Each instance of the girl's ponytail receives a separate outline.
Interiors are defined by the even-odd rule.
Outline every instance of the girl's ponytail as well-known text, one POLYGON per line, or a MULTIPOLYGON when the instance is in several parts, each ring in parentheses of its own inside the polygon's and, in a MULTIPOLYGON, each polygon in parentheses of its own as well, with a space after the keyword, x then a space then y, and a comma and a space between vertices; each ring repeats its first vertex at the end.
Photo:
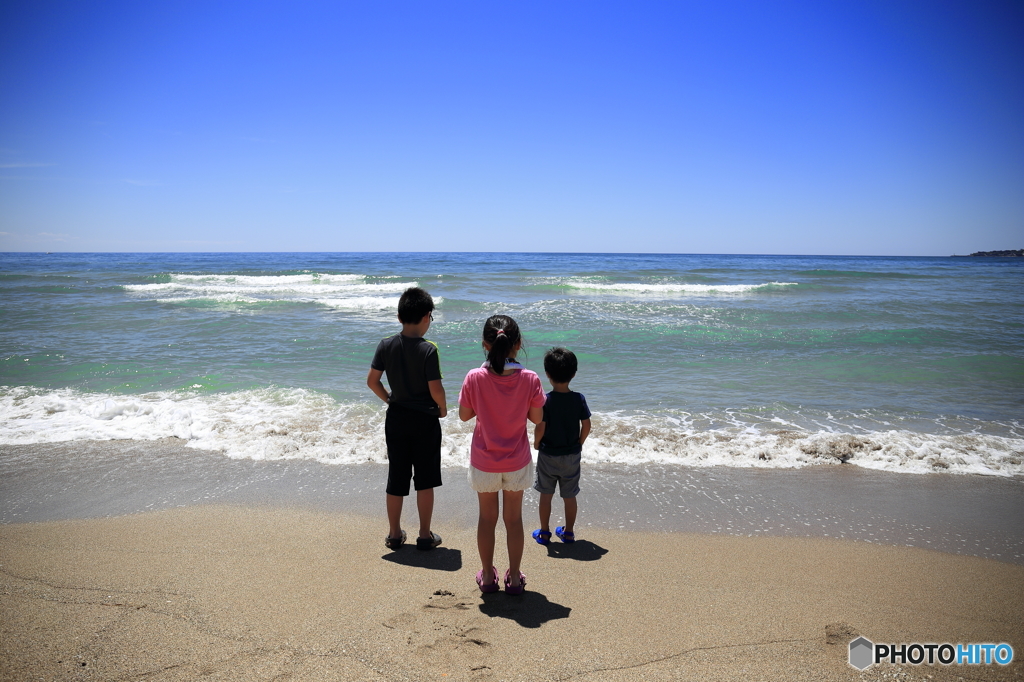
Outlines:
POLYGON ((490 368, 497 374, 502 374, 504 370, 504 365, 512 348, 512 344, 508 339, 507 333, 502 330, 496 334, 496 339, 492 342, 491 347, 487 357, 490 364, 490 368))
POLYGON ((490 369, 499 375, 503 373, 506 361, 515 347, 521 340, 521 335, 517 323, 510 317, 503 315, 494 315, 487 319, 484 325, 483 334, 483 340, 488 343, 491 347, 487 354, 487 358, 490 365, 490 369))

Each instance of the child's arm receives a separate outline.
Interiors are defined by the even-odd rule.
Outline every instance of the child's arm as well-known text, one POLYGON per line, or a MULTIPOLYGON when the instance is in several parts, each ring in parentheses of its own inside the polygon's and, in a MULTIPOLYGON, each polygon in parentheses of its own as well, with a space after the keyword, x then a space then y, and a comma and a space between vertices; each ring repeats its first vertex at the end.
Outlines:
POLYGON ((588 419, 581 420, 581 427, 579 441, 580 445, 583 445, 589 434, 591 430, 591 421, 588 417, 588 419))
POLYGON ((373 393, 386 403, 389 403, 390 395, 380 380, 384 371, 370 368, 367 378, 367 385, 373 393))
POLYGON ((542 421, 535 425, 534 434, 534 448, 539 450, 539 446, 542 441, 546 428, 546 422, 542 421))
POLYGON ((476 415, 475 411, 470 407, 460 404, 459 409, 459 416, 461 421, 467 421, 475 417, 476 415))
POLYGON ((439 416, 442 418, 446 417, 447 413, 446 395, 441 380, 432 380, 428 382, 428 387, 432 398, 438 406, 439 410, 439 416))
POLYGON ((527 416, 529 421, 535 424, 540 424, 543 419, 543 406, 538 407, 530 407, 527 416))

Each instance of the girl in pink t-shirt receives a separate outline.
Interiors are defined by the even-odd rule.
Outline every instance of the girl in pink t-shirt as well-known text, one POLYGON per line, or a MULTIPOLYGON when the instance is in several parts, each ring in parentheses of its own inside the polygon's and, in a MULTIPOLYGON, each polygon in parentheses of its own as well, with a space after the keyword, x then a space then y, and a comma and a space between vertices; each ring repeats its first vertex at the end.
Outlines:
POLYGON ((469 475, 470 485, 478 493, 479 511, 477 539, 482 568, 475 578, 481 591, 486 593, 498 591, 498 572, 494 565, 495 533, 499 512, 498 492, 502 493, 503 510, 502 517, 506 528, 509 567, 503 580, 507 594, 522 594, 527 578, 520 570, 524 544, 522 504, 524 490, 533 484, 532 458, 526 426, 527 419, 535 424, 541 421, 545 397, 537 373, 523 368, 515 359, 523 343, 517 323, 506 315, 494 315, 484 323, 482 344, 487 354, 487 363, 467 373, 459 397, 459 415, 462 422, 477 417, 471 446, 469 475))

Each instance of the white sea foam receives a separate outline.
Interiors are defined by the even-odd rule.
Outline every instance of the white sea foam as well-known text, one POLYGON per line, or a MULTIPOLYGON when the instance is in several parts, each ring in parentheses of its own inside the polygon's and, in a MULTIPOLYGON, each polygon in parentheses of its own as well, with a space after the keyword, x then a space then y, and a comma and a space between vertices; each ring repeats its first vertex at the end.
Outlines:
POLYGON ((392 309, 396 306, 399 295, 408 287, 417 286, 415 281, 395 281, 393 277, 377 283, 362 275, 350 274, 327 274, 309 273, 297 275, 207 275, 170 274, 170 281, 146 284, 123 285, 124 290, 134 297, 153 299, 162 303, 184 303, 200 301, 222 304, 281 302, 312 303, 343 310, 377 311, 392 309))
POLYGON ((595 414, 594 438, 587 440, 585 460, 620 464, 667 463, 691 466, 729 466, 763 468, 795 468, 814 465, 835 465, 845 463, 873 469, 907 473, 943 473, 1024 476, 1024 439, 977 433, 953 433, 937 434, 895 429, 866 431, 854 427, 843 433, 829 423, 817 431, 795 428, 765 428, 765 424, 754 425, 735 420, 726 428, 699 430, 693 424, 707 418, 704 414, 695 419, 662 418, 595 414))
MULTIPOLYGON (((384 406, 362 402, 340 403, 327 394, 300 389, 268 388, 213 395, 164 392, 125 396, 85 393, 69 389, 51 390, 0 386, 0 445, 88 440, 182 438, 191 447, 223 453, 230 457, 262 460, 309 459, 332 464, 386 461, 383 433, 384 406)), ((594 430, 584 449, 584 462, 621 465, 664 464, 774 468, 846 464, 896 472, 1024 476, 1024 438, 969 432, 924 433, 897 429, 864 430, 852 427, 843 433, 833 423, 817 431, 795 427, 782 419, 752 424, 735 417, 726 427, 703 428, 707 415, 654 416, 594 413, 594 430)), ((442 461, 445 466, 466 467, 473 423, 462 423, 453 414, 443 421, 442 461)))
POLYGON ((562 285, 581 290, 591 290, 612 293, 635 294, 695 294, 699 295, 714 294, 738 294, 780 287, 795 286, 799 283, 789 282, 769 282, 757 284, 696 284, 674 283, 614 283, 600 282, 584 278, 571 278, 561 281, 562 285))
POLYGON ((0 444, 25 444, 79 440, 154 439, 173 437, 185 440, 190 447, 221 452, 233 458, 270 459, 307 458, 333 463, 385 461, 384 445, 379 436, 383 427, 383 411, 362 403, 340 404, 329 395, 300 389, 269 388, 210 395, 164 392, 125 396, 78 392, 72 389, 45 391, 22 387, 0 388, 0 444))
MULTIPOLYGON (((318 304, 341 310, 358 311, 393 311, 397 308, 398 297, 387 297, 356 296, 344 298, 323 298, 316 301, 318 304)), ((440 297, 433 297, 434 305, 439 306, 444 300, 440 297)))

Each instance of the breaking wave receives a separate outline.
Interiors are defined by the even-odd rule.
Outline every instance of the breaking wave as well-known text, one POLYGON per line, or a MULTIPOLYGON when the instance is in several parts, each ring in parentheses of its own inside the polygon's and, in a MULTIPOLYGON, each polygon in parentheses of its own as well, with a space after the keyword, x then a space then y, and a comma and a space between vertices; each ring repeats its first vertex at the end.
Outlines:
MULTIPOLYGON (((191 447, 222 453, 228 457, 260 460, 311 459, 331 465, 387 461, 383 435, 384 406, 361 402, 339 402, 328 394, 302 389, 271 387, 226 393, 156 392, 131 396, 80 392, 73 389, 48 390, 25 387, 0 387, 0 445, 92 440, 181 438, 191 447)), ((923 433, 906 429, 802 428, 777 420, 754 424, 733 418, 730 424, 708 429, 710 421, 721 421, 721 415, 634 415, 594 413, 594 429, 584 448, 584 462, 630 466, 654 463, 701 467, 715 466, 781 468, 844 464, 895 472, 1024 476, 1024 441, 1016 424, 1002 435, 946 427, 943 433, 923 433)), ((446 467, 466 467, 473 425, 450 416, 443 421, 442 460, 446 467)))
POLYGON ((611 283, 582 278, 572 278, 563 281, 562 285, 575 289, 597 291, 609 293, 640 294, 683 295, 739 294, 797 286, 796 282, 769 282, 757 284, 698 284, 676 283, 647 283, 637 282, 611 283))
POLYGON ((214 274, 206 275, 170 274, 167 281, 144 284, 123 285, 123 289, 135 297, 155 300, 162 303, 183 304, 207 303, 220 304, 254 304, 276 302, 312 303, 338 309, 380 311, 394 309, 401 293, 409 287, 417 286, 416 281, 402 281, 391 278, 371 278, 356 274, 333 274, 306 273, 290 275, 236 275, 214 274))

